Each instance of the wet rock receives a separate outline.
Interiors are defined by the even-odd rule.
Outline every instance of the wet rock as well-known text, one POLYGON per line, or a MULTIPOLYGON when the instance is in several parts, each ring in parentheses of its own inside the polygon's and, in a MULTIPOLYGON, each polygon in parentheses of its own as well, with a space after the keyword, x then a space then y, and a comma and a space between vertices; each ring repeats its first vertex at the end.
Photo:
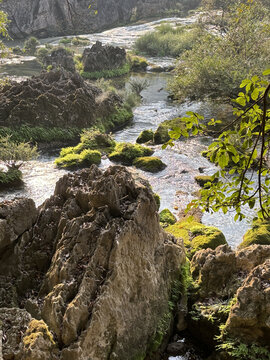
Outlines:
MULTIPOLYGON (((138 180, 134 180, 130 173, 123 167, 115 166, 103 172, 93 165, 92 168, 64 176, 56 185, 55 194, 40 207, 38 218, 32 228, 20 237, 0 266, 0 278, 12 280, 18 306, 22 307, 26 306, 32 312, 38 313, 39 306, 41 318, 45 323, 48 331, 55 334, 56 349, 60 352, 60 359, 126 359, 127 354, 132 358, 146 353, 150 342, 155 338, 161 321, 168 319, 171 297, 175 284, 180 278, 180 268, 185 260, 183 245, 175 245, 175 240, 161 229, 156 204, 151 189, 138 180)), ((32 335, 36 340, 27 347, 21 339, 24 352, 33 349, 30 359, 41 359, 48 351, 54 354, 53 344, 47 332, 38 330, 26 332, 22 331, 22 338, 32 335)), ((11 296, 11 289, 5 292, 11 296)))
POLYGON ((167 350, 168 355, 174 356, 178 356, 183 355, 186 353, 187 349, 187 347, 185 343, 183 342, 173 342, 168 345, 167 350))
POLYGON ((46 56, 44 60, 44 65, 46 69, 48 66, 52 66, 52 68, 56 69, 59 67, 61 67, 66 70, 71 72, 75 72, 75 64, 73 58, 72 53, 63 48, 60 48, 53 50, 50 55, 46 56))
POLYGON ((93 72, 105 70, 110 70, 119 68, 123 66, 126 62, 126 50, 119 47, 115 47, 110 45, 105 45, 103 46, 101 42, 97 41, 91 48, 86 48, 83 53, 82 62, 84 66, 84 72, 93 72))
POLYGON ((45 71, 40 74, 20 83, 14 82, 9 83, 0 90, 0 126, 8 127, 25 125, 29 126, 66 127, 74 127, 81 128, 93 126, 97 118, 102 117, 106 118, 115 111, 115 107, 121 105, 121 99, 115 95, 102 96, 101 90, 94 86, 84 81, 78 73, 71 73, 62 69, 46 72, 45 71))

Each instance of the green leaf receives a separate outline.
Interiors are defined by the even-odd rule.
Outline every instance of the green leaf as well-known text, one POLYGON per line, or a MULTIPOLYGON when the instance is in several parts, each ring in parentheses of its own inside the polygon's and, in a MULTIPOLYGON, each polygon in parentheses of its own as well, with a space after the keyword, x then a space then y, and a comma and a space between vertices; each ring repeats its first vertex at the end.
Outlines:
POLYGON ((263 74, 265 76, 270 75, 270 69, 268 69, 264 71, 263 74))
POLYGON ((251 97, 253 100, 257 100, 259 95, 259 91, 258 88, 255 88, 251 94, 251 97))

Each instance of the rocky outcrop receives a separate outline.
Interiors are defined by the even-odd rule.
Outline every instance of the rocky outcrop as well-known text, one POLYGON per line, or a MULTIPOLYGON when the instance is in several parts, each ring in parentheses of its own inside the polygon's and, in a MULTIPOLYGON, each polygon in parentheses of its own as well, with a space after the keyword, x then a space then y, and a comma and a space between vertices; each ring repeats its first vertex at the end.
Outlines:
MULTIPOLYGON (((229 341, 236 349, 241 343, 245 344, 247 353, 245 358, 250 359, 258 351, 270 352, 269 344, 270 332, 270 249, 270 245, 253 245, 242 250, 233 251, 226 244, 214 250, 208 249, 197 252, 192 259, 191 266, 191 272, 197 288, 192 299, 192 310, 190 314, 189 327, 194 335, 207 346, 213 349, 217 344, 214 340, 214 336, 219 336, 221 342, 229 341), (221 335, 219 325, 223 325, 221 335), (256 350, 256 346, 261 348, 256 350)), ((225 359, 231 359, 228 355, 225 359)))
POLYGON ((50 66, 55 69, 61 67, 66 70, 71 72, 75 72, 75 65, 72 54, 67 50, 63 48, 58 48, 54 50, 52 50, 52 51, 49 55, 45 57, 43 62, 46 69, 49 65, 50 66))
MULTIPOLYGON (((104 173, 94 165, 89 169, 67 175, 58 181, 54 195, 40 207, 37 219, 31 228, 20 236, 2 256, 0 267, 0 284, 3 293, 1 306, 11 308, 17 307, 24 308, 29 314, 23 317, 32 323, 24 322, 15 348, 20 350, 21 359, 52 359, 56 356, 61 360, 110 359, 144 358, 145 354, 151 350, 150 345, 161 332, 167 332, 161 326, 170 314, 175 284, 180 282, 180 268, 185 258, 183 246, 175 244, 175 239, 160 228, 156 203, 150 188, 135 180, 125 168, 117 166, 109 168, 104 173)), ((6 315, 4 321, 9 323, 9 328, 20 321, 19 316, 12 320, 6 315)), ((8 338, 12 334, 3 326, 4 335, 8 338)), ((4 360, 11 358, 4 355, 4 360)), ((18 310, 11 309, 12 314, 18 310)))
POLYGON ((110 45, 104 45, 103 47, 101 42, 97 41, 91 48, 86 48, 83 53, 82 62, 84 67, 84 71, 91 72, 116 69, 122 67, 126 62, 126 50, 119 47, 115 47, 110 45))
POLYGON ((18 2, 17 0, 4 1, 1 6, 8 14, 11 21, 9 28, 9 34, 14 38, 24 38, 31 35, 39 37, 44 37, 73 34, 95 32, 106 28, 136 20, 142 17, 147 17, 156 15, 163 12, 167 8, 174 8, 178 5, 179 1, 173 0, 149 0, 145 1, 141 0, 98 0, 91 2, 88 0, 22 0, 18 2), (90 3, 92 4, 91 9, 88 8, 90 3))
POLYGON ((19 83, 12 81, 0 89, 0 126, 11 127, 24 125, 33 126, 64 127, 74 127, 81 128, 93 126, 97 118, 102 118, 110 115, 115 111, 115 107, 121 105, 121 99, 116 95, 111 94, 107 96, 102 96, 102 91, 98 88, 84 81, 78 73, 72 73, 60 69, 47 72, 45 71, 39 75, 19 83))

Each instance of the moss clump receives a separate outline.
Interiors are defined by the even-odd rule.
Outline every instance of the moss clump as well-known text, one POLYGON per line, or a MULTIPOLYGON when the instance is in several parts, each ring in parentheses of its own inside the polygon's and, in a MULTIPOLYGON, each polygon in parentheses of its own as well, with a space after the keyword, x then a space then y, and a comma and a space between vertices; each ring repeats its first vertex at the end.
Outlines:
POLYGON ((81 73, 80 73, 83 78, 95 80, 96 79, 106 78, 110 78, 117 77, 125 75, 130 72, 130 65, 127 63, 122 66, 122 67, 116 69, 97 71, 93 72, 89 72, 81 71, 81 73))
POLYGON ((183 126, 182 120, 179 118, 174 118, 176 119, 168 120, 167 120, 161 123, 156 131, 155 130, 154 136, 154 140, 155 144, 163 144, 170 140, 169 132, 172 128, 176 127, 180 127, 183 126))
POLYGON ((139 168, 145 171, 155 173, 163 170, 166 166, 158 157, 139 157, 134 160, 133 165, 137 168, 139 168))
POLYGON ((69 153, 64 156, 59 158, 55 160, 55 164, 59 167, 64 168, 74 169, 75 168, 80 168, 90 166, 93 164, 99 165, 101 161, 101 154, 99 151, 95 150, 91 150, 85 149, 79 154, 73 153, 69 153))
POLYGON ((158 209, 159 211, 161 200, 160 196, 156 193, 153 194, 154 198, 154 199, 156 203, 158 209))
POLYGON ((48 327, 43 320, 37 321, 39 320, 32 320, 29 324, 28 328, 27 328, 25 336, 23 339, 23 343, 26 348, 30 348, 34 345, 36 340, 38 337, 42 337, 47 340, 53 345, 55 345, 55 343, 53 339, 53 337, 48 328, 48 327))
POLYGON ((166 228, 166 231, 174 235, 175 237, 183 239, 187 252, 188 257, 191 258, 197 250, 205 249, 209 248, 214 249, 220 245, 227 244, 225 237, 221 231, 215 227, 209 226, 204 225, 195 221, 192 216, 184 221, 175 223, 166 228))
POLYGON ((149 64, 148 64, 147 60, 143 57, 131 54, 128 54, 127 59, 130 66, 131 71, 139 72, 144 71, 146 71, 147 68, 149 64))
POLYGON ((209 188, 211 182, 212 184, 213 180, 211 176, 203 175, 197 175, 199 176, 195 176, 195 181, 197 182, 200 187, 205 188, 209 188))
POLYGON ((251 229, 247 231, 243 238, 243 240, 240 244, 238 248, 241 249, 249 246, 255 244, 266 245, 270 245, 270 222, 265 220, 257 220, 253 222, 253 225, 251 229))
POLYGON ((16 169, 10 169, 7 171, 0 171, 0 190, 3 189, 11 187, 18 186, 22 184, 22 174, 20 170, 16 169))
POLYGON ((153 141, 154 137, 154 132, 151 130, 145 130, 141 132, 136 141, 136 142, 140 144, 145 143, 149 141, 153 141))
POLYGON ((165 209, 161 211, 159 215, 160 217, 160 223, 161 223, 163 227, 167 227, 167 226, 175 224, 177 220, 175 216, 173 215, 169 209, 165 209))
POLYGON ((120 162, 124 165, 132 165, 135 159, 139 157, 143 157, 150 156, 153 154, 153 150, 147 147, 138 144, 124 143, 118 143, 116 146, 114 151, 109 155, 109 159, 113 161, 120 162))

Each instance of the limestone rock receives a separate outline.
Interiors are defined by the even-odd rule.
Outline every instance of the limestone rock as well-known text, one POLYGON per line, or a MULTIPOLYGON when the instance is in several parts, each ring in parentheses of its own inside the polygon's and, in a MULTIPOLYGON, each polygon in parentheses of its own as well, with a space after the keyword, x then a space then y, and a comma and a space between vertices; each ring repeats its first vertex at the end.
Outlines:
POLYGON ((72 0, 72 2, 64 0, 22 0, 18 2, 17 0, 10 0, 1 4, 1 8, 7 12, 11 21, 8 31, 12 38, 23 38, 32 35, 39 37, 44 37, 64 35, 73 35, 76 33, 84 33, 96 32, 106 28, 111 27, 128 22, 130 19, 133 21, 142 17, 147 17, 156 15, 163 12, 167 8, 177 8, 176 1, 168 0, 149 0, 145 1, 139 0, 96 0, 89 11, 89 0, 72 0))
POLYGON ((63 48, 60 48, 53 50, 50 55, 46 56, 44 60, 44 65, 46 69, 49 65, 56 69, 59 67, 61 67, 68 71, 73 72, 75 72, 75 65, 72 54, 65 49, 63 48))
POLYGON ((8 127, 25 125, 29 126, 68 127, 76 127, 81 128, 93 126, 97 118, 109 116, 115 109, 115 107, 121 105, 121 99, 115 95, 109 95, 101 98, 102 93, 100 89, 84 81, 78 73, 71 73, 61 69, 48 72, 44 71, 39 75, 26 80, 20 83, 12 82, 3 87, 0 91, 0 126, 4 126, 8 127))
POLYGON ((91 48, 85 48, 83 55, 82 60, 84 67, 84 71, 88 72, 92 72, 106 70, 116 69, 121 67, 125 64, 126 60, 126 50, 119 47, 115 47, 110 45, 104 45, 103 47, 101 42, 97 41, 91 48))
MULTIPOLYGON (((104 172, 93 166, 82 171, 64 176, 56 185, 55 194, 40 207, 38 219, 33 227, 21 237, 0 266, 0 278, 3 282, 9 279, 15 289, 17 304, 22 307, 35 302, 34 313, 39 307, 39 315, 56 337, 55 341, 59 346, 59 358, 63 360, 106 359, 120 359, 133 358, 145 355, 150 343, 155 339, 161 322, 168 318, 171 307, 171 298, 175 284, 180 281, 180 268, 185 260, 184 248, 181 244, 177 246, 175 239, 160 228, 156 204, 151 189, 139 181, 135 181, 131 175, 125 168, 117 166, 111 167, 104 172)), ((50 344, 39 337, 41 349, 51 351, 50 344)), ((6 294, 11 294, 11 290, 6 288, 6 294)), ((35 345, 33 349, 38 350, 39 345, 35 345)), ((32 312, 34 306, 29 307, 32 312)))

